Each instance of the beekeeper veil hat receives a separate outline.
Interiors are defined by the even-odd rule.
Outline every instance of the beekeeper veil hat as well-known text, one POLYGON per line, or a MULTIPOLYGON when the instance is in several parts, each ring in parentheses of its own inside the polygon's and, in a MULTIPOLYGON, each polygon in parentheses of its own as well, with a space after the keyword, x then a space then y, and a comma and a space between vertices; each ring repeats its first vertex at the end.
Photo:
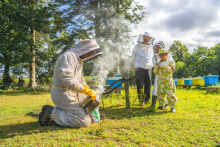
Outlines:
POLYGON ((159 41, 155 43, 154 46, 154 53, 156 53, 156 46, 158 45, 162 48, 160 49, 164 49, 165 48, 165 44, 161 41, 159 41))
POLYGON ((138 43, 143 43, 144 42, 143 37, 143 36, 147 36, 151 37, 151 38, 148 43, 152 45, 153 45, 153 43, 155 39, 155 38, 151 36, 148 32, 143 33, 145 34, 139 34, 139 36, 137 42, 138 43))
POLYGON ((84 39, 86 40, 81 40, 72 50, 75 52, 79 59, 85 63, 101 55, 102 53, 100 48, 95 39, 88 40, 90 39, 84 39), (87 54, 88 53, 92 51, 94 51, 94 53, 90 56, 86 58, 81 59, 80 57, 83 55, 87 54))

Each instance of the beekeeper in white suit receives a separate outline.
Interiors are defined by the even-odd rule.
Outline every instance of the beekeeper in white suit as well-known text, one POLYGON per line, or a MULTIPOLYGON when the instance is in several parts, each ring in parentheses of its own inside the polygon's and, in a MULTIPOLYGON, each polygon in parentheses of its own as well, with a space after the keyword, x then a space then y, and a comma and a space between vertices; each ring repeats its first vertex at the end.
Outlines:
POLYGON ((154 39, 148 32, 143 33, 145 34, 140 34, 136 45, 135 46, 132 52, 132 56, 131 58, 133 65, 134 63, 135 71, 135 79, 137 86, 137 91, 140 104, 140 106, 144 106, 146 102, 147 103, 151 103, 149 102, 151 95, 150 97, 151 89, 151 76, 153 64, 152 62, 152 58, 154 54, 153 49, 153 44, 152 46, 154 39))
POLYGON ((60 55, 56 62, 54 70, 52 87, 51 94, 52 101, 57 107, 53 107, 48 105, 43 106, 42 111, 39 115, 39 121, 42 126, 47 125, 50 119, 52 119, 58 124, 62 126, 72 127, 76 128, 89 126, 91 122, 91 118, 90 117, 83 108, 79 106, 80 102, 79 100, 78 93, 82 93, 91 96, 91 99, 94 100, 96 99, 97 92, 90 89, 86 83, 82 73, 83 68, 82 67, 83 63, 93 59, 98 56, 102 54, 99 46, 95 40, 81 40, 73 49, 67 50, 64 54, 60 55))

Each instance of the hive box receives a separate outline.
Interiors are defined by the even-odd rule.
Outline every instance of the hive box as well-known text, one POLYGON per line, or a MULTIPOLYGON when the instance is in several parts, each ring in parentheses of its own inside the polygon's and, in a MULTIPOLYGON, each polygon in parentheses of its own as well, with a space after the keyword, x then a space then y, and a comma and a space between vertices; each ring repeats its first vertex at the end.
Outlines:
POLYGON ((199 85, 204 85, 205 83, 204 82, 204 78, 203 77, 199 77, 197 78, 198 84, 199 85))
POLYGON ((176 86, 177 84, 177 80, 175 78, 174 82, 176 86))
MULTIPOLYGON (((108 77, 108 85, 110 85, 117 80, 121 79, 123 77, 108 77)), ((119 84, 122 82, 120 80, 119 82, 117 82, 113 85, 109 88, 114 88, 119 84)), ((122 88, 122 83, 121 85, 117 88, 122 88)))
POLYGON ((177 82, 178 85, 184 85, 184 79, 178 79, 177 82))
POLYGON ((192 82, 192 78, 188 78, 184 80, 186 86, 187 85, 192 85, 193 81, 192 82))
POLYGON ((193 85, 198 85, 198 78, 196 77, 197 78, 193 78, 193 79, 192 82, 193 80, 193 85))
POLYGON ((209 76, 204 76, 205 85, 214 85, 219 84, 218 81, 218 79, 219 75, 207 75, 209 76))

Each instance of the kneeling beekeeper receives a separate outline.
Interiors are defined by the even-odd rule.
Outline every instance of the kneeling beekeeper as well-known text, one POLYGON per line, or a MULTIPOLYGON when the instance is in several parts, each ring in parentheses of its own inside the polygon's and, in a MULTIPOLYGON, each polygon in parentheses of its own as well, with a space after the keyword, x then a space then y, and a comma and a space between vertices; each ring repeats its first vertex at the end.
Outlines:
POLYGON ((80 107, 80 103, 78 93, 82 93, 86 95, 91 96, 91 100, 94 101, 97 95, 97 92, 89 88, 89 87, 86 83, 82 73, 82 67, 83 63, 87 62, 97 57, 102 54, 98 44, 97 44, 96 40, 90 40, 86 39, 88 40, 83 40, 78 43, 73 49, 67 50, 64 54, 60 55, 56 62, 54 70, 52 87, 51 94, 52 101, 57 107, 53 107, 48 105, 43 106, 42 111, 39 115, 39 121, 42 126, 47 125, 50 119, 53 119, 58 125, 77 128, 89 126, 91 124, 91 120, 90 115, 83 109, 85 108, 80 107))

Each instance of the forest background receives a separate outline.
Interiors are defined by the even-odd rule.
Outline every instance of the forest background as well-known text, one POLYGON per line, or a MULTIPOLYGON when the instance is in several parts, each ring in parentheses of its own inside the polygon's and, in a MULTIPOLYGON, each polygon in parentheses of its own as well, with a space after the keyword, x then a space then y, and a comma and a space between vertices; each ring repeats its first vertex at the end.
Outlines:
MULTIPOLYGON (((124 67, 127 63, 129 66, 129 76, 134 78, 134 66, 128 61, 132 50, 136 42, 132 42, 136 36, 130 35, 133 27, 144 20, 146 15, 145 6, 139 4, 138 0, 86 0, 82 1, 78 0, 67 0, 63 1, 59 0, 48 1, 36 0, 4 0, 0 2, 0 75, 2 79, 0 85, 14 82, 12 78, 23 78, 27 75, 30 79, 29 87, 33 88, 36 87, 36 82, 39 84, 51 84, 53 74, 53 70, 56 60, 60 54, 73 47, 82 39, 96 39, 102 50, 105 57, 110 52, 115 53, 114 59, 117 60, 114 69, 109 72, 109 76, 113 76, 114 74, 119 72, 124 76, 126 71, 124 67)), ((176 63, 176 70, 173 76, 175 78, 179 78, 191 76, 193 77, 204 76, 209 74, 216 75, 220 75, 220 43, 213 47, 199 46, 192 51, 194 52, 189 52, 188 48, 178 40, 174 40, 172 45, 169 48, 176 63)), ((95 60, 84 64, 83 74, 88 77, 94 68, 95 60)))

